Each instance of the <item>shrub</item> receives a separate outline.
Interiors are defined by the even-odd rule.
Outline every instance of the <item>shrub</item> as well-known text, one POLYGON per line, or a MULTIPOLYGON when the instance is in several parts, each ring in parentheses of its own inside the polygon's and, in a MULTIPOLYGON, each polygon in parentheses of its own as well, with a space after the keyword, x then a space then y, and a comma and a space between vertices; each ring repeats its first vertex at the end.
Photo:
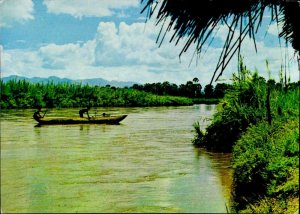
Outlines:
POLYGON ((298 180, 299 178, 299 157, 299 121, 295 120, 284 123, 277 121, 270 126, 264 121, 255 126, 251 126, 243 135, 234 147, 233 154, 234 184, 234 199, 236 210, 248 209, 250 205, 257 204, 263 199, 264 203, 268 205, 272 210, 274 200, 278 203, 282 203, 280 208, 283 213, 288 208, 287 203, 283 203, 287 197, 297 197, 299 186, 298 180))

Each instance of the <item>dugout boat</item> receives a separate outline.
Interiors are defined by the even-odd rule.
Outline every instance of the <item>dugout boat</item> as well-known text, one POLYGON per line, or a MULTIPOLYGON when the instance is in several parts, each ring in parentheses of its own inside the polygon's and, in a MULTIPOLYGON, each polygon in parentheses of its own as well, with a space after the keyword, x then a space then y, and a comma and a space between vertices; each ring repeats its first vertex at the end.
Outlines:
POLYGON ((128 116, 126 115, 121 115, 117 116, 111 116, 93 117, 89 118, 91 119, 86 118, 74 117, 69 118, 69 117, 56 118, 52 117, 46 118, 42 118, 38 120, 36 120, 38 123, 38 125, 59 125, 78 124, 119 124, 119 122, 123 120, 128 116))

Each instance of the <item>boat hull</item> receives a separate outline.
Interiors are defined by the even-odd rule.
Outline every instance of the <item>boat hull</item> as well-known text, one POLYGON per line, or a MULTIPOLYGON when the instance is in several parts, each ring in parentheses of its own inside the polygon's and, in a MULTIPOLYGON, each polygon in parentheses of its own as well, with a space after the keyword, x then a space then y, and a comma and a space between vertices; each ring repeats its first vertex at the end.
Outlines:
POLYGON ((102 117, 92 118, 89 120, 86 118, 44 118, 38 121, 39 125, 59 125, 78 124, 120 124, 118 123, 127 117, 127 115, 122 115, 120 116, 116 116, 102 117))

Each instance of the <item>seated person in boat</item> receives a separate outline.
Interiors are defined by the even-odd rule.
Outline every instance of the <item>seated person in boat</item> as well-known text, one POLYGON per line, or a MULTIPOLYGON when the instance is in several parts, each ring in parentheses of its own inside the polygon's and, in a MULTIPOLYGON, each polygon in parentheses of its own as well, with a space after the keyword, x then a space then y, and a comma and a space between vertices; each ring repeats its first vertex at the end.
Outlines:
POLYGON ((105 117, 110 117, 110 114, 103 113, 102 116, 105 117))
POLYGON ((41 106, 39 106, 38 105, 37 110, 33 115, 33 117, 36 121, 40 121, 40 119, 44 117, 45 113, 42 117, 41 113, 42 111, 41 110, 41 106))
POLYGON ((79 114, 81 118, 83 118, 83 114, 86 113, 88 117, 89 120, 90 118, 88 111, 90 110, 90 107, 87 107, 87 108, 79 110, 79 114))

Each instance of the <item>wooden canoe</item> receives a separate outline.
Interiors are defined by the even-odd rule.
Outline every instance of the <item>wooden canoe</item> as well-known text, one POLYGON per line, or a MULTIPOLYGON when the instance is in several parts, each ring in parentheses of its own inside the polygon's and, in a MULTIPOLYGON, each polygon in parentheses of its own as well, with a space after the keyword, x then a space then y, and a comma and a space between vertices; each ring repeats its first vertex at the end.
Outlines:
POLYGON ((118 123, 127 117, 127 115, 121 115, 119 116, 111 116, 97 117, 93 117, 89 120, 86 118, 74 117, 76 118, 43 118, 38 121, 39 124, 37 125, 58 125, 77 124, 120 124, 118 123))

